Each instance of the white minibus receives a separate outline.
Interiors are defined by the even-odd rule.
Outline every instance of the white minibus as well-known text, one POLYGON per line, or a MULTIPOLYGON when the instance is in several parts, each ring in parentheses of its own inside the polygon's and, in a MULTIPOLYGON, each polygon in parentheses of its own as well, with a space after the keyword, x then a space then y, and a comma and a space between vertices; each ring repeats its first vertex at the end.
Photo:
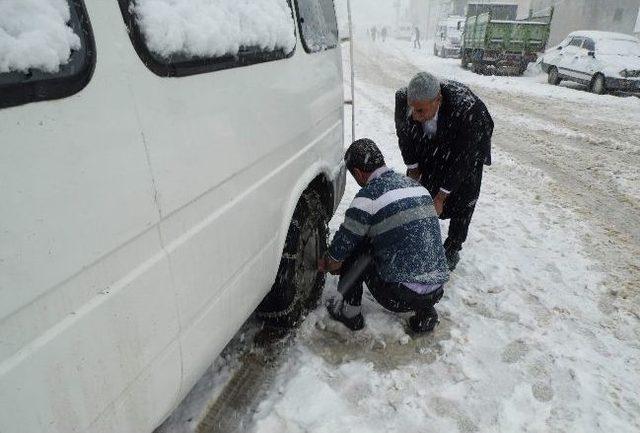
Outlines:
POLYGON ((333 0, 11 0, 0 5, 0 53, 0 373, 0 429, 1 433, 150 432, 171 412, 257 307, 263 317, 285 324, 294 324, 319 297, 324 278, 316 272, 316 259, 326 248, 327 224, 344 192, 342 62, 333 0))

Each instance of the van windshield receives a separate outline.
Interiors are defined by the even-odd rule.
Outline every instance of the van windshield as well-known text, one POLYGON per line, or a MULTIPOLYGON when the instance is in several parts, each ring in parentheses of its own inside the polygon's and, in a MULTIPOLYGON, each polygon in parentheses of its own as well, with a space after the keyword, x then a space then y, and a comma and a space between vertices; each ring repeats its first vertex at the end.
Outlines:
POLYGON ((635 41, 625 40, 618 40, 613 39, 609 40, 602 40, 598 42, 597 49, 600 54, 609 55, 636 56, 640 56, 640 43, 635 41))

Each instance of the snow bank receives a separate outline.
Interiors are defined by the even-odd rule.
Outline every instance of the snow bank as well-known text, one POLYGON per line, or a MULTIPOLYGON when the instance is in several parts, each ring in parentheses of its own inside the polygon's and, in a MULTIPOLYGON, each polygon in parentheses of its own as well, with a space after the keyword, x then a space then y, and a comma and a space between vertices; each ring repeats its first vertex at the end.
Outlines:
POLYGON ((0 0, 0 73, 17 71, 26 72, 30 69, 38 69, 48 72, 57 72, 60 66, 68 62, 72 50, 81 48, 80 39, 67 24, 70 19, 69 5, 66 0, 0 0))
POLYGON ((150 51, 165 58, 175 55, 185 55, 189 57, 217 57, 225 55, 237 55, 241 47, 258 47, 263 50, 283 49, 287 53, 294 49, 296 41, 292 13, 286 0, 136 0, 132 8, 150 51))

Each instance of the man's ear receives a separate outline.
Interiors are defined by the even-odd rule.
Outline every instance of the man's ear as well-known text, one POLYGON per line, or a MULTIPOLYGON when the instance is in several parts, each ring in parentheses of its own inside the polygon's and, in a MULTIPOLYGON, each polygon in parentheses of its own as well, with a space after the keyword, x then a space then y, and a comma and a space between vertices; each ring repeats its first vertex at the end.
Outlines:
POLYGON ((362 177, 362 171, 360 169, 356 168, 353 169, 353 174, 355 179, 358 180, 362 177))

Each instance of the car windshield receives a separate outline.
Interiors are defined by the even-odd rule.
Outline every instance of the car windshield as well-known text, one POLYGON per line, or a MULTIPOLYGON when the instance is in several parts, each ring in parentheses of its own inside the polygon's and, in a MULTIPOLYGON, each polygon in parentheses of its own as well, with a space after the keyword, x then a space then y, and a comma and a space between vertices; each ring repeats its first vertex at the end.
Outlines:
POLYGON ((458 27, 448 27, 447 30, 447 35, 451 38, 460 38, 462 31, 463 30, 456 28, 458 27))
POLYGON ((597 46, 597 50, 600 54, 611 55, 636 56, 640 56, 640 43, 634 41, 609 39, 611 40, 602 40, 598 42, 597 46))

